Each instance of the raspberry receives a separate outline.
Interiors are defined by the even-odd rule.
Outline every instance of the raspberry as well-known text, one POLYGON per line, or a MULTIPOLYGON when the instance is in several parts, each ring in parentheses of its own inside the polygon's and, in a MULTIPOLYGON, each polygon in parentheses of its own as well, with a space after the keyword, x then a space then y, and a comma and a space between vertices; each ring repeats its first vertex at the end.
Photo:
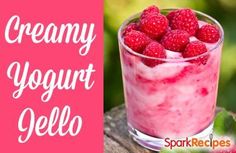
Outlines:
POLYGON ((190 35, 195 35, 195 34, 199 27, 198 25, 198 21, 197 17, 196 17, 194 12, 190 9, 181 9, 177 11, 176 12, 173 18, 170 23, 171 23, 170 25, 172 29, 178 29, 187 31, 190 35))
POLYGON ((186 31, 180 30, 173 30, 169 31, 165 34, 161 40, 161 44, 167 49, 173 51, 180 52, 184 50, 186 46, 189 42, 189 37, 190 37, 188 33, 186 31))
POLYGON ((138 26, 137 23, 131 23, 126 26, 126 27, 123 31, 123 37, 125 35, 132 30, 138 30, 138 26))
MULTIPOLYGON (((164 48, 160 43, 154 41, 152 42, 148 45, 147 46, 143 52, 143 54, 150 57, 161 58, 166 58, 166 54, 164 48)), ((152 59, 143 58, 143 60, 144 64, 150 67, 153 67, 157 65, 158 64, 164 63, 163 62, 163 61, 152 59)))
POLYGON ((150 6, 143 11, 141 15, 141 18, 145 18, 147 16, 151 14, 159 14, 160 12, 159 8, 154 5, 150 6))
POLYGON ((133 50, 137 52, 141 53, 146 46, 147 45, 150 43, 151 39, 148 37, 143 33, 139 31, 133 30, 131 30, 131 31, 127 33, 124 37, 124 43, 133 50))
POLYGON ((174 10, 170 12, 169 12, 166 17, 167 17, 167 18, 169 21, 170 24, 173 18, 177 12, 179 10, 174 10))
MULTIPOLYGON (((190 43, 186 46, 186 47, 183 53, 182 54, 184 58, 193 57, 200 55, 206 52, 207 52, 207 50, 206 46, 203 42, 199 41, 194 41, 190 43)), ((203 55, 205 56, 201 56, 197 59, 192 60, 192 62, 197 63, 199 63, 206 64, 207 60, 209 56, 210 55, 203 55)))
POLYGON ((215 26, 210 24, 209 24, 202 26, 197 32, 196 37, 200 40, 204 42, 210 43, 214 43, 218 41, 220 37, 219 29, 215 26))
POLYGON ((150 37, 154 39, 157 39, 163 35, 166 31, 168 27, 168 21, 167 19, 164 15, 160 14, 153 14, 146 16, 147 17, 141 19, 140 22, 140 29, 150 37))

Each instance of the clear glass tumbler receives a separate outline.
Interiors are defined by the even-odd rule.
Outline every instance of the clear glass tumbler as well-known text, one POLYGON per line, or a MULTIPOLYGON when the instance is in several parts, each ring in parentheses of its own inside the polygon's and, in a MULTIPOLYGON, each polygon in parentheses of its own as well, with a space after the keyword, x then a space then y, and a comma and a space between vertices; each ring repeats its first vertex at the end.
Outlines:
MULTIPOLYGON (((118 32, 118 36, 123 82, 128 125, 129 132, 135 141, 147 148, 158 151, 163 147, 165 138, 178 139, 189 137, 195 137, 200 138, 209 137, 209 135, 212 131, 216 105, 218 85, 222 46, 223 46, 224 33, 220 24, 213 18, 201 12, 195 11, 198 18, 200 26, 209 23, 216 25, 220 30, 221 39, 217 43, 209 44, 205 43, 209 51, 203 54, 194 57, 178 59, 174 58, 163 59, 150 57, 137 53, 124 44, 122 36, 122 32, 128 23, 138 20, 140 14, 137 14, 131 17, 123 23, 118 32), (142 62, 146 60, 161 63, 153 67, 147 66, 142 62), (205 63, 192 62, 200 58, 206 59, 205 63)), ((160 11, 165 14, 175 9, 164 9, 160 11)), ((177 53, 170 51, 166 51, 170 54, 174 55, 177 53)), ((195 39, 197 38, 190 38, 190 41, 195 39)))

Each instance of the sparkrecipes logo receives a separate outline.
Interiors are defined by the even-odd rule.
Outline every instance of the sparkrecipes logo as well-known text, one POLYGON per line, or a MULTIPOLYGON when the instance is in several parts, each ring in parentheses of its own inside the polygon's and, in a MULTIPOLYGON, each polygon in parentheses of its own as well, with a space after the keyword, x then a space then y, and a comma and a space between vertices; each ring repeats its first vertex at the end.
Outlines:
POLYGON ((187 147, 206 148, 209 148, 213 149, 220 148, 228 148, 232 146, 233 145, 233 141, 228 137, 218 137, 214 138, 212 133, 211 135, 210 133, 209 138, 209 139, 190 138, 186 137, 185 139, 177 140, 175 139, 165 138, 165 144, 164 146, 170 149, 184 147, 186 148, 187 147))

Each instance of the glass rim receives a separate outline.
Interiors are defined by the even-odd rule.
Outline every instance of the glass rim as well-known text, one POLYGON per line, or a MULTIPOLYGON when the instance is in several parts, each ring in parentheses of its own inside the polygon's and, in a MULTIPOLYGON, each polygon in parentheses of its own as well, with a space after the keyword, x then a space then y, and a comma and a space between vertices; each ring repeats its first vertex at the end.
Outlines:
MULTIPOLYGON (((191 9, 198 15, 200 15, 207 18, 213 22, 219 28, 220 32, 220 41, 219 39, 216 45, 215 45, 206 52, 202 54, 196 56, 184 58, 179 58, 181 59, 175 58, 160 58, 147 56, 140 53, 136 52, 130 48, 126 45, 124 43, 122 36, 122 31, 127 24, 138 16, 140 16, 141 12, 135 14, 131 16, 123 22, 118 31, 118 40, 125 49, 132 54, 139 57, 148 59, 157 60, 168 62, 183 62, 193 60, 199 58, 200 58, 209 54, 222 44, 224 40, 224 31, 221 25, 217 20, 210 16, 202 12, 191 9)), ((162 11, 171 11, 179 9, 182 9, 180 8, 166 8, 164 9, 159 10, 162 11)), ((169 51, 171 51, 170 49, 169 51)))

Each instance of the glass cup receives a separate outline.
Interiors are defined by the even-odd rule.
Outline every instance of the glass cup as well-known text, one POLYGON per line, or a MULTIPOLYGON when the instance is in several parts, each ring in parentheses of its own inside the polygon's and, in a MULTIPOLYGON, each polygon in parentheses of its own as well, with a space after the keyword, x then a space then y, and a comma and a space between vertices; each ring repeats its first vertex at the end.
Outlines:
MULTIPOLYGON (((165 145, 165 138, 176 139, 183 139, 187 137, 205 138, 209 136, 212 131, 216 105, 221 55, 222 48, 223 44, 224 34, 222 27, 215 19, 201 12, 195 11, 198 18, 200 26, 209 23, 216 25, 220 31, 220 39, 217 43, 207 44, 208 52, 191 58, 175 58, 179 53, 166 50, 168 58, 156 58, 145 56, 134 51, 124 44, 122 36, 122 32, 127 24, 138 20, 140 13, 131 17, 122 24, 118 32, 118 36, 122 73, 124 91, 126 108, 129 134, 133 137, 133 139, 141 145, 152 150, 158 151, 165 145), (152 63, 160 63, 152 68, 144 64, 147 60, 152 63), (205 62, 196 62, 200 60, 205 62)), ((175 9, 161 9, 162 14, 166 14, 175 9)), ((190 41, 197 39, 192 37, 190 41)))

